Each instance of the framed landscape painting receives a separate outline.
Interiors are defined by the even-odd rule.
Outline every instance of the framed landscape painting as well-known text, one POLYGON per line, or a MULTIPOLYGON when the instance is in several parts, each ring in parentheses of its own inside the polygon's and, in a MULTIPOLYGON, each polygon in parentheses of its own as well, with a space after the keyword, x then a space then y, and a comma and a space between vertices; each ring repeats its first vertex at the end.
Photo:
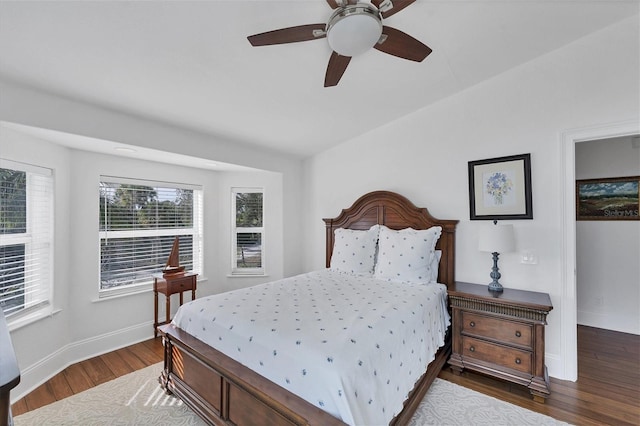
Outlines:
POLYGON ((576 180, 576 220, 640 220, 639 209, 639 191, 640 175, 630 177, 608 178, 580 180, 576 180))
POLYGON ((468 162, 470 210, 470 220, 494 220, 533 219, 532 202, 530 153, 510 156, 468 162))

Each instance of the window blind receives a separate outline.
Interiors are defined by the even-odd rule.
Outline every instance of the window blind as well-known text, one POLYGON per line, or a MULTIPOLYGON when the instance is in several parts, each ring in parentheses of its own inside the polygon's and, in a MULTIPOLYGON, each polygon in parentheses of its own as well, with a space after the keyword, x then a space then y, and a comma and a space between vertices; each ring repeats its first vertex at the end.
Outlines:
POLYGON ((232 188, 232 210, 234 214, 233 225, 233 238, 232 249, 233 255, 232 274, 255 275, 264 273, 264 264, 263 241, 264 237, 263 212, 263 190, 259 188, 232 188))
POLYGON ((179 184, 131 180, 122 178, 118 179, 104 177, 100 183, 100 216, 99 221, 101 274, 100 281, 100 291, 151 282, 152 274, 161 272, 169 256, 175 236, 179 237, 180 247, 180 262, 186 269, 200 273, 202 258, 202 191, 191 185, 180 186, 179 184))
POLYGON ((52 281, 53 213, 53 175, 52 170, 31 165, 0 159, 0 306, 8 318, 50 303, 52 281))

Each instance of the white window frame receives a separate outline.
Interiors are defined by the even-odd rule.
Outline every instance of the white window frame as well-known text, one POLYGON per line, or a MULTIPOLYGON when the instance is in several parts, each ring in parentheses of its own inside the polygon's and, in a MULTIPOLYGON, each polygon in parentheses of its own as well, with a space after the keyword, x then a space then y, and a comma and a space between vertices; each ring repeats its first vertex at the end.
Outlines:
POLYGON ((27 214, 26 219, 26 232, 19 234, 0 234, 0 246, 24 245, 25 264, 24 268, 25 272, 25 299, 23 308, 7 315, 8 326, 13 329, 50 314, 53 312, 52 304, 54 280, 54 181, 53 170, 43 167, 4 159, 0 159, 0 168, 22 171, 26 173, 27 214), (33 258, 42 259, 41 255, 46 256, 44 261, 35 262, 33 258))
POLYGON ((266 274, 265 263, 266 256, 265 233, 266 224, 265 217, 265 192, 264 188, 258 187, 231 187, 231 276, 261 276, 266 274), (262 202, 262 227, 236 227, 236 195, 240 193, 261 193, 263 197, 262 202), (237 237, 238 233, 252 233, 261 234, 261 267, 257 268, 237 268, 237 254, 238 250, 237 237))
POLYGON ((100 299, 147 291, 152 288, 153 280, 152 276, 143 282, 123 285, 106 289, 102 289, 101 277, 102 273, 100 264, 101 252, 101 244, 104 239, 152 237, 192 235, 193 271, 202 276, 203 254, 203 189, 201 185, 137 179, 102 175, 99 183, 105 182, 132 185, 193 190, 193 227, 189 228, 136 229, 132 230, 102 231, 98 229, 98 291, 98 295, 100 299))

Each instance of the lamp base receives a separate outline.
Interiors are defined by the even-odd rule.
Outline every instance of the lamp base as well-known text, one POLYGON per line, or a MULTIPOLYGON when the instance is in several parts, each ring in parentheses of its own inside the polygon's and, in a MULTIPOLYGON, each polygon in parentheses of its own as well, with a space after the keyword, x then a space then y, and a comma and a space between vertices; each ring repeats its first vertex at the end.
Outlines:
POLYGON ((488 290, 491 292, 503 292, 503 286, 498 282, 493 282, 488 285, 488 290))
POLYGON ((498 281, 501 277, 498 266, 498 261, 499 253, 493 251, 492 256, 493 264, 492 271, 490 277, 494 280, 488 285, 488 290, 492 292, 503 292, 503 287, 498 281))

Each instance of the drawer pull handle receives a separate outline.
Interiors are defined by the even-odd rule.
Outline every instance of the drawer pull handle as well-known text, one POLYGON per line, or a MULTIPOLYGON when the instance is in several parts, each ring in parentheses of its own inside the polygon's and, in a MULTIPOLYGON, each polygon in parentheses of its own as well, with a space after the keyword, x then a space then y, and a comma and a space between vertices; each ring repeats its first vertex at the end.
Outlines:
POLYGON ((470 352, 475 352, 475 348, 476 347, 472 346, 469 348, 470 352))
POLYGON ((520 336, 521 338, 521 333, 520 331, 516 331, 515 334, 515 336, 519 338, 520 336))
POLYGON ((475 322, 473 321, 471 321, 470 324, 471 327, 475 327, 475 322))
POLYGON ((515 363, 519 365, 521 364, 521 360, 520 358, 516 358, 515 363))

